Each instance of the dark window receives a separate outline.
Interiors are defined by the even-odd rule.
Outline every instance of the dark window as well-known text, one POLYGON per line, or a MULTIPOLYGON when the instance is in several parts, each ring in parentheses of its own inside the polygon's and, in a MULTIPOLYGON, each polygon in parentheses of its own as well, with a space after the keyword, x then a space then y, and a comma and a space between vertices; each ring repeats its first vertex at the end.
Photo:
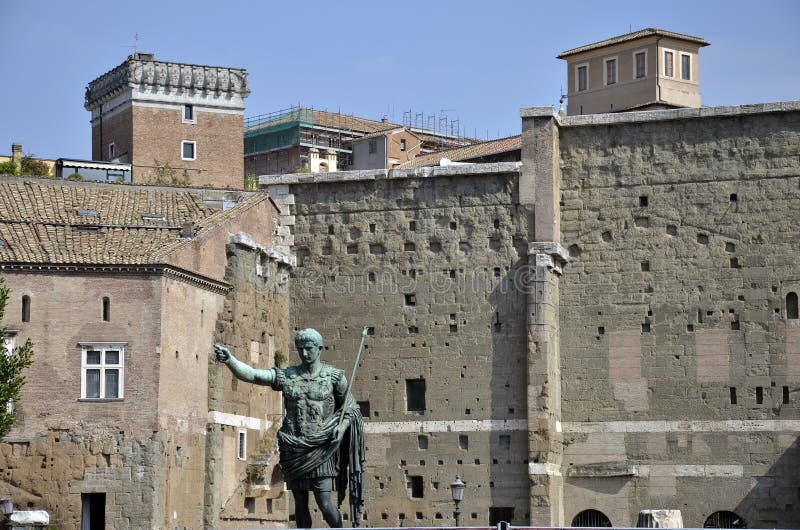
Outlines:
POLYGON ((411 498, 423 498, 423 478, 420 476, 407 476, 406 484, 408 493, 411 498))
POLYGON ((674 77, 674 54, 668 51, 664 51, 664 75, 667 77, 674 77))
POLYGON ((645 77, 646 73, 646 52, 639 52, 635 54, 635 75, 637 79, 645 77))
POLYGON ((719 511, 711 514, 706 520, 703 527, 706 528, 747 528, 746 522, 734 512, 728 511, 719 511))
POLYGON ((357 403, 363 418, 367 419, 369 418, 371 414, 370 403, 369 401, 358 401, 357 403))
POLYGON ((31 301, 29 296, 25 295, 22 298, 22 313, 21 317, 23 322, 30 322, 31 306, 31 301))
POLYGON ((186 141, 182 143, 182 158, 186 160, 193 160, 196 158, 195 147, 195 143, 193 142, 186 141))
POLYGON ((489 526, 497 526, 499 523, 504 522, 510 523, 514 518, 514 507, 489 507, 489 526))
POLYGON ((783 386, 782 389, 782 400, 783 404, 787 404, 790 402, 789 395, 789 387, 787 386, 783 386))
POLYGON ((81 494, 82 506, 82 519, 81 530, 104 530, 105 526, 105 503, 106 493, 85 493, 81 494))
POLYGON ((606 84, 608 85, 616 83, 617 79, 617 64, 616 59, 611 59, 606 61, 605 65, 606 67, 606 84))
POLYGON ((794 292, 789 292, 786 297, 786 310, 788 319, 798 319, 798 295, 794 292))
POLYGON ((759 386, 760 387, 756 387, 756 404, 763 404, 763 388, 759 386))
POLYGON ((691 57, 685 54, 681 54, 681 78, 684 80, 691 80, 691 57))
POLYGON ((578 87, 578 91, 583 91, 587 90, 588 86, 588 66, 581 66, 577 68, 577 72, 578 82, 577 80, 578 87))
POLYGON ((103 297, 102 302, 102 317, 103 321, 110 321, 110 299, 107 297, 103 297))
POLYGON ((183 110, 184 110, 183 115, 184 122, 185 121, 194 121, 194 112, 193 105, 184 105, 183 110))
POLYGON ((730 403, 734 405, 737 404, 737 392, 735 387, 730 387, 730 403))
POLYGON ((400 142, 400 150, 402 151, 406 151, 406 141, 405 139, 401 139, 400 142))
POLYGON ((377 149, 377 144, 376 140, 370 140, 368 145, 368 149, 370 154, 376 153, 377 149))
POLYGON ((252 514, 255 513, 255 498, 253 497, 245 497, 244 504, 244 506, 248 514, 252 514))
POLYGON ((469 446, 469 440, 468 435, 459 435, 459 448, 463 450, 468 450, 469 446))
POLYGON ((589 509, 580 512, 573 518, 571 527, 591 527, 595 528, 604 527, 611 527, 612 525, 608 517, 603 513, 597 510, 589 509))
POLYGON ((406 379, 406 397, 407 411, 412 412, 419 412, 424 413, 426 407, 425 396, 426 388, 424 379, 406 379))

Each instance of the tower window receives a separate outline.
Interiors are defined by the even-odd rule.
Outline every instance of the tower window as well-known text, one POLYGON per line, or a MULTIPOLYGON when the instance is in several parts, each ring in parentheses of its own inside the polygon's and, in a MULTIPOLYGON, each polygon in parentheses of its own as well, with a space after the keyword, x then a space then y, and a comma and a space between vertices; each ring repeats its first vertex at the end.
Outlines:
POLYGON ((691 56, 686 54, 681 54, 681 78, 684 80, 691 80, 691 56))
POLYGON ((102 319, 107 322, 110 321, 110 299, 107 297, 103 297, 102 302, 102 319))
POLYGON ((239 430, 238 433, 237 456, 239 460, 246 460, 246 430, 239 430))
POLYGON ((115 145, 113 142, 108 144, 108 159, 110 160, 114 159, 115 155, 115 145))
POLYGON ((640 79, 646 77, 646 59, 647 55, 645 50, 634 54, 634 79, 640 79))
POLYGON ((405 139, 401 139, 400 142, 400 150, 402 151, 406 151, 406 141, 405 139))
POLYGON ((188 104, 183 106, 183 123, 195 123, 195 117, 194 106, 188 104))
POLYGON ((608 85, 615 84, 617 81, 617 58, 605 59, 605 84, 608 85))
POLYGON ((664 51, 664 77, 674 77, 674 53, 670 51, 664 51))
POLYGON ((798 300, 798 295, 794 292, 789 292, 786 297, 786 309, 787 319, 798 319, 799 315, 798 300))
POLYGON ((584 91, 588 89, 588 65, 584 64, 576 67, 576 87, 577 91, 584 91))
POLYGON ((182 160, 196 160, 196 141, 182 141, 182 160))

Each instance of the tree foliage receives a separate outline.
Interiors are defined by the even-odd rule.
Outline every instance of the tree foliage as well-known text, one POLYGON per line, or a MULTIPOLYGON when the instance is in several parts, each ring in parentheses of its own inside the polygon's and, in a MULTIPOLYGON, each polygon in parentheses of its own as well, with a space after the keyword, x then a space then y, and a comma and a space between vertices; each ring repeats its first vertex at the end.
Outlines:
POLYGON ((50 167, 45 162, 33 158, 34 155, 26 155, 21 160, 20 174, 26 176, 51 176, 50 171, 50 167))
MULTIPOLYGON (((3 342, 3 354, 0 354, 0 437, 4 436, 11 427, 16 416, 16 407, 25 379, 23 372, 25 368, 32 364, 33 346, 29 338, 23 345, 15 347, 11 350, 7 349, 7 341, 3 342)), ((10 289, 5 286, 4 279, 0 277, 0 321, 2 321, 10 293, 10 289)), ((0 332, 3 338, 7 336, 5 327, 0 327, 0 332)))
POLYGON ((152 172, 147 180, 148 184, 161 185, 186 186, 190 185, 188 172, 185 168, 179 175, 177 168, 172 167, 169 162, 162 162, 155 160, 152 168, 152 172))

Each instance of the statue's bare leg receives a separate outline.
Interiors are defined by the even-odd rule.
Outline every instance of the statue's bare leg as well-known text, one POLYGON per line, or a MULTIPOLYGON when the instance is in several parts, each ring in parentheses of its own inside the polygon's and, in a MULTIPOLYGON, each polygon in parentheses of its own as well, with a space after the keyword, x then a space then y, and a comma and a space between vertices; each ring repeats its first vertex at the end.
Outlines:
POLYGON ((332 500, 330 491, 314 491, 315 500, 322 513, 324 519, 330 528, 342 528, 342 519, 340 511, 332 500))
POLYGON ((295 506, 295 516, 297 528, 312 528, 312 520, 308 505, 309 497, 308 491, 297 490, 293 490, 293 494, 295 506))

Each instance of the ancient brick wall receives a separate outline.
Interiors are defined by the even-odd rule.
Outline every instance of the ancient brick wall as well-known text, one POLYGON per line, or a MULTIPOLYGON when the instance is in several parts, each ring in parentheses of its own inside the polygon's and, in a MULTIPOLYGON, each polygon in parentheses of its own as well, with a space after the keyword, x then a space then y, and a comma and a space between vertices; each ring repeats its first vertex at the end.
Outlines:
POLYGON ((638 509, 681 508, 686 527, 702 527, 710 513, 727 509, 741 516, 750 527, 796 527, 800 522, 798 438, 800 411, 797 316, 786 302, 800 287, 797 265, 800 208, 800 112, 755 113, 744 107, 693 115, 680 111, 649 122, 622 115, 594 125, 589 118, 567 118, 560 130, 562 174, 561 203, 561 241, 572 253, 561 280, 562 407, 564 439, 565 523, 585 508, 601 510, 617 526, 635 526, 638 509))
MULTIPOLYGON (((284 222, 294 224, 293 241, 298 263, 291 282, 292 328, 315 327, 326 340, 324 360, 351 373, 363 325, 370 329, 353 392, 367 414, 367 523, 375 526, 453 524, 453 508, 449 484, 459 474, 467 483, 461 524, 486 524, 490 508, 513 508, 515 522, 528 521, 526 365, 526 296, 515 284, 526 271, 528 220, 517 204, 517 166, 512 163, 471 168, 437 168, 416 173, 412 170, 349 172, 344 180, 334 175, 276 177, 268 189, 279 205, 292 206, 284 222), (422 386, 424 380, 424 405, 411 395, 422 386)), ((323 524, 317 513, 315 524, 323 524)))

